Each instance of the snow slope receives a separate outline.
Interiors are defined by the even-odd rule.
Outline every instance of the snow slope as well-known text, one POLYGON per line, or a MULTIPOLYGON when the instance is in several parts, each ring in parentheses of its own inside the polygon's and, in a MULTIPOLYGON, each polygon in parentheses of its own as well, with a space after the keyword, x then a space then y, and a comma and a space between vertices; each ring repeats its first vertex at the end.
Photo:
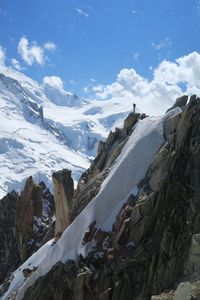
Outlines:
POLYGON ((23 74, 4 66, 0 66, 0 198, 13 189, 20 190, 24 182, 28 176, 33 175, 36 180, 42 180, 49 185, 51 185, 51 171, 67 168, 71 169, 73 178, 78 180, 82 172, 89 167, 89 160, 96 155, 97 141, 106 138, 110 130, 116 126, 122 125, 125 116, 129 113, 132 106, 129 100, 123 103, 112 100, 103 101, 97 100, 86 100, 78 97, 74 94, 66 91, 61 87, 56 87, 46 83, 39 84, 23 74))
POLYGON ((75 259, 79 254, 86 255, 92 245, 83 245, 82 242, 84 235, 90 224, 94 221, 98 222, 94 225, 103 230, 110 230, 118 212, 121 207, 131 193, 137 192, 137 186, 141 179, 143 179, 154 157, 164 140, 163 135, 163 122, 170 116, 179 113, 180 109, 178 108, 161 117, 151 117, 138 122, 136 127, 108 176, 103 183, 101 189, 97 195, 66 230, 55 245, 51 245, 52 241, 48 242, 31 257, 14 273, 14 277, 8 290, 1 299, 4 300, 9 299, 13 292, 18 289, 17 300, 22 299, 26 290, 41 276, 48 272, 57 261, 65 261, 69 259, 75 259), (31 274, 29 278, 25 279, 22 272, 22 268, 31 268, 37 265, 37 270, 31 274))

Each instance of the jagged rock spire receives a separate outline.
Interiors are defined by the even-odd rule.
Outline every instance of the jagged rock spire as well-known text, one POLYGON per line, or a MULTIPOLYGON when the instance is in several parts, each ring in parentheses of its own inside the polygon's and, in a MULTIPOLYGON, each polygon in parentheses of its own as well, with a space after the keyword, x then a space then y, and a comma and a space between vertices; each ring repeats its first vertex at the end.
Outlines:
POLYGON ((73 180, 71 176, 71 171, 67 169, 63 169, 63 170, 56 172, 53 173, 52 178, 54 186, 54 194, 56 209, 56 224, 55 233, 56 235, 63 232, 68 226, 70 222, 70 213, 72 204, 72 200, 74 191, 74 184, 73 180))

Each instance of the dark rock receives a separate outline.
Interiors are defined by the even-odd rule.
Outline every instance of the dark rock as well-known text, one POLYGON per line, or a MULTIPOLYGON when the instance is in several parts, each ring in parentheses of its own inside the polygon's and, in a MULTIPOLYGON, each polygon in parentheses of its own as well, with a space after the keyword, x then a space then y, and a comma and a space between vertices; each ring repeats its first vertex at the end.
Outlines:
POLYGON ((184 109, 186 104, 188 100, 188 96, 187 95, 183 95, 185 96, 182 96, 178 98, 177 99, 175 103, 172 107, 167 110, 167 112, 177 107, 180 107, 182 111, 184 109))
POLYGON ((95 221, 91 223, 88 229, 85 233, 85 235, 84 235, 82 244, 84 245, 93 239, 94 236, 97 230, 97 228, 95 228, 96 222, 97 221, 95 221))
POLYGON ((126 119, 125 119, 123 127, 124 129, 131 130, 133 126, 137 123, 140 117, 140 114, 138 113, 130 113, 126 119))
POLYGON ((33 272, 37 270, 37 267, 33 267, 33 269, 26 268, 22 270, 23 274, 25 278, 29 277, 33 272))
POLYGON ((105 149, 105 142, 101 141, 100 140, 98 145, 97 152, 97 156, 102 153, 105 149))
MULTIPOLYGON (((34 183, 32 177, 29 177, 26 182, 24 189, 20 196, 14 191, 10 193, 0 201, 0 279, 0 283, 10 276, 10 274, 40 247, 46 241, 50 239, 54 236, 53 221, 52 219, 55 211, 54 198, 44 184, 42 183, 38 185, 34 183)), ((8 287, 8 280, 6 280, 4 288, 8 287)))
POLYGON ((51 271, 47 273, 45 277, 39 278, 32 287, 27 290, 25 294, 24 299, 29 300, 37 299, 38 300, 62 300, 67 299, 71 300, 74 299, 74 284, 76 276, 76 268, 73 262, 69 261, 69 262, 65 264, 59 263, 56 264, 51 271))

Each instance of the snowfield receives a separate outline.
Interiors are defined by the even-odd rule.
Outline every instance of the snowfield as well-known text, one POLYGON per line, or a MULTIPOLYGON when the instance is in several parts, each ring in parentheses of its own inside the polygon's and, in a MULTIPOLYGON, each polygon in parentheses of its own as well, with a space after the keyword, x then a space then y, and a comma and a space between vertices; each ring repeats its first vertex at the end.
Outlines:
POLYGON ((5 66, 0 66, 0 199, 13 189, 20 191, 23 187, 25 180, 31 175, 38 181, 44 181, 51 189, 51 176, 52 172, 65 168, 71 169, 74 180, 77 181, 82 173, 89 167, 90 161, 96 156, 96 152, 98 141, 106 138, 109 132, 117 126, 122 126, 123 120, 133 107, 130 99, 123 103, 117 100, 85 100, 70 92, 66 92, 63 88, 50 85, 44 82, 39 84, 23 74, 5 66))
POLYGON ((69 227, 65 231, 56 244, 52 246, 52 241, 48 242, 26 261, 19 269, 15 271, 13 280, 11 282, 9 289, 0 299, 4 300, 8 299, 18 289, 16 300, 22 299, 26 290, 41 276, 47 273, 57 261, 61 261, 65 262, 69 259, 76 259, 77 255, 81 254, 85 256, 91 248, 90 244, 83 246, 82 241, 85 233, 92 222, 96 221, 96 227, 105 230, 110 230, 121 207, 131 193, 137 193, 137 186, 141 179, 143 179, 158 150, 164 142, 163 133, 163 123, 167 118, 180 112, 180 109, 177 108, 160 117, 150 117, 138 122, 135 129, 110 172, 108 176, 103 183, 99 192, 95 198, 91 201, 69 227), (25 279, 21 269, 28 268, 32 269, 34 266, 38 269, 32 273, 31 276, 25 279))

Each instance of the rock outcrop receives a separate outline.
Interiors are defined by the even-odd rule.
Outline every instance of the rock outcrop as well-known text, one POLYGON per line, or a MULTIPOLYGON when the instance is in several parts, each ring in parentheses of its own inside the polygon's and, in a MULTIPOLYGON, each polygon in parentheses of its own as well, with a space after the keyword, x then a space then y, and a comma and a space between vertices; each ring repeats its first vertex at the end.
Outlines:
POLYGON ((100 141, 98 147, 97 152, 97 156, 92 163, 90 167, 87 171, 83 173, 79 181, 74 197, 73 201, 73 205, 71 215, 71 220, 72 222, 75 218, 83 209, 97 194, 100 188, 102 183, 107 176, 112 166, 121 152, 129 137, 133 131, 137 122, 141 119, 148 117, 144 114, 134 113, 130 113, 125 120, 124 124, 122 129, 116 128, 114 132, 110 131, 109 135, 105 142, 100 141))
POLYGON ((53 237, 55 228, 53 218, 55 210, 53 196, 43 183, 35 184, 31 176, 26 181, 24 189, 20 195, 13 191, 3 198, 0 202, 0 278, 0 283, 2 283, 11 273, 48 240, 53 237))
POLYGON ((189 252, 189 256, 184 266, 184 271, 183 278, 179 281, 182 281, 177 285, 176 289, 166 293, 162 293, 161 295, 153 296, 152 295, 151 300, 196 300, 200 299, 200 280, 199 282, 200 276, 200 234, 195 234, 192 238, 191 246, 189 252))
POLYGON ((18 243, 18 236, 15 225, 15 218, 17 202, 19 196, 14 191, 6 195, 0 202, 0 259, 0 282, 1 284, 8 274, 8 276, 20 265, 21 261, 20 251, 18 243))
MULTIPOLYGON (((200 264, 199 247, 200 217, 200 99, 193 95, 187 105, 182 107, 182 112, 166 122, 164 126, 166 141, 158 152, 145 177, 138 187, 139 191, 137 196, 130 195, 118 215, 115 223, 111 232, 98 233, 95 229, 95 224, 91 224, 91 229, 84 243, 91 240, 91 236, 96 240, 96 245, 85 259, 81 255, 76 262, 69 261, 64 264, 59 263, 43 277, 38 279, 26 292, 24 299, 50 300, 63 299, 68 299, 72 300, 79 299, 123 300, 127 299, 142 300, 180 300, 199 299, 199 268, 200 264), (59 285, 55 285, 55 275, 59 285)), ((76 196, 77 198, 92 181, 94 185, 100 172, 105 169, 112 154, 106 151, 106 143, 99 146, 99 154, 96 162, 82 178, 86 182, 86 187, 79 187, 76 196), (99 172, 95 169, 99 160, 102 159, 101 155, 107 155, 104 163, 99 168, 99 172)), ((122 133, 117 131, 110 135, 107 143, 112 140, 110 148, 115 144, 117 148, 122 133)), ((86 194, 85 202, 90 201, 86 194)), ((122 145, 126 138, 121 138, 122 145)))
POLYGON ((71 171, 67 169, 62 169, 64 170, 53 173, 52 177, 54 186, 54 195, 56 210, 56 220, 55 235, 59 235, 67 228, 70 223, 70 215, 72 207, 72 201, 74 190, 74 185, 73 180, 71 176, 71 171))
POLYGON ((173 109, 177 107, 180 107, 182 111, 184 108, 185 108, 189 97, 187 96, 189 95, 184 95, 178 98, 177 99, 175 103, 172 107, 167 110, 168 111, 173 109))

